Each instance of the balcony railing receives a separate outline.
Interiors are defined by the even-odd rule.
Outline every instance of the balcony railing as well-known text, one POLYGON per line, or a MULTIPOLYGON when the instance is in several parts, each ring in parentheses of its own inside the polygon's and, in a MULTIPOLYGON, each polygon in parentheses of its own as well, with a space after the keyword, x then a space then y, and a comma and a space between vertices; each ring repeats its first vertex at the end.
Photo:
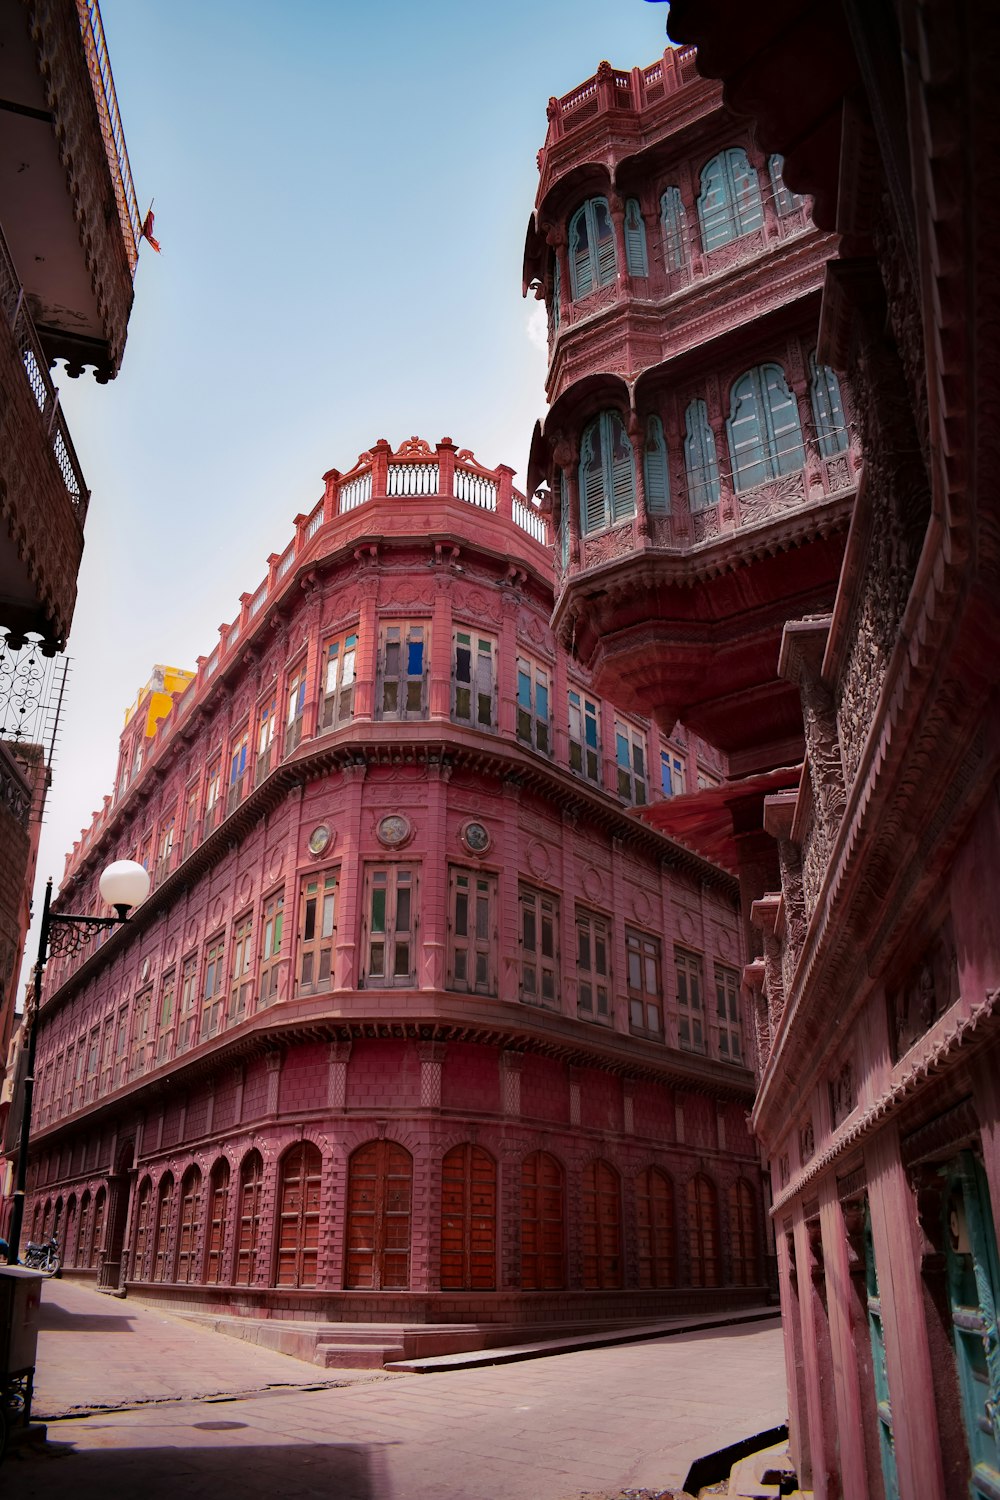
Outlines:
POLYGON ((50 447, 77 519, 82 529, 86 517, 89 495, 68 429, 60 409, 58 394, 48 373, 48 361, 30 315, 24 290, 19 281, 7 244, 0 230, 0 305, 5 319, 12 332, 24 368, 26 380, 39 410, 39 424, 45 443, 50 447))
POLYGON ((636 114, 658 102, 684 84, 698 78, 695 47, 665 50, 662 59, 644 69, 636 67, 629 71, 615 70, 607 63, 602 63, 597 73, 560 98, 550 100, 547 112, 549 122, 544 150, 603 113, 636 114))
POLYGON ((114 188, 117 208, 130 269, 133 275, 136 269, 141 228, 141 221, 117 101, 113 78, 97 0, 77 0, 77 8, 93 91, 114 188))

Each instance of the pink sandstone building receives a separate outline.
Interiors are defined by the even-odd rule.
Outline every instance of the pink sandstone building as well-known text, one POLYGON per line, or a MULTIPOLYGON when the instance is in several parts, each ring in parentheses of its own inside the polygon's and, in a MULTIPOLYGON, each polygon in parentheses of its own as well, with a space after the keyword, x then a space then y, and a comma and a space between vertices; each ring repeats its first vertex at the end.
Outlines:
POLYGON ((123 733, 115 790, 68 858, 59 904, 77 913, 98 910, 97 874, 113 858, 139 858, 155 877, 150 898, 104 943, 50 961, 41 1016, 28 1222, 37 1233, 57 1227, 72 1272, 174 1306, 284 1320, 323 1362, 381 1359, 389 1350, 503 1341, 512 1325, 591 1324, 766 1300, 765 1203, 746 1116, 753 1099, 752 1061, 738 997, 744 957, 735 878, 641 822, 635 810, 667 793, 720 779, 723 762, 691 734, 669 737, 601 696, 552 634, 552 558, 546 516, 512 489, 510 469, 483 469, 468 450, 412 439, 396 451, 381 440, 349 470, 325 475, 325 492, 191 680, 158 723, 135 711, 123 733))

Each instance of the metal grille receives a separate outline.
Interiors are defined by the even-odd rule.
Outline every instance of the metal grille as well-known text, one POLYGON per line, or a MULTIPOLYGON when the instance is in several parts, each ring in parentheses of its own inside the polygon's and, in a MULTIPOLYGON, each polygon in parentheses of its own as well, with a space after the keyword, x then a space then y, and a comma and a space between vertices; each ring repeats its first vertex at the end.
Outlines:
POLYGON ((42 746, 46 766, 51 767, 59 734, 60 717, 71 660, 64 655, 49 657, 43 655, 38 644, 30 641, 19 649, 12 649, 6 634, 0 634, 0 738, 22 745, 42 746))

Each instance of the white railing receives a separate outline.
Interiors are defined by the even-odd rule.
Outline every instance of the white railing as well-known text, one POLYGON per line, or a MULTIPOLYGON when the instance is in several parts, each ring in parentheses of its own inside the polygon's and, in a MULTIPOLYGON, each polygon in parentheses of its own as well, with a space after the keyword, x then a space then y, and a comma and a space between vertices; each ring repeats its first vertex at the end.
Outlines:
POLYGON ((454 498, 490 511, 496 511, 498 487, 496 481, 485 476, 457 467, 454 472, 454 498))
POLYGON ((206 664, 204 671, 204 677, 207 679, 214 675, 219 663, 219 648, 216 647, 206 664))
POLYGON ((236 621, 230 628, 226 636, 226 650, 230 649, 235 645, 240 633, 240 622, 236 621))
POLYGON ((255 617, 263 606, 267 597, 268 584, 266 579, 255 594, 249 606, 248 615, 251 619, 255 617))
POLYGON ((388 496, 420 496, 438 494, 440 486, 438 463, 406 464, 388 466, 386 492, 388 496))
POLYGON ((547 530, 545 518, 536 510, 515 496, 512 503, 513 520, 519 527, 543 545, 547 543, 547 530))
POLYGON ((276 579, 281 579, 285 577, 293 565, 295 557, 294 542, 288 549, 281 559, 278 566, 276 574, 276 579))
POLYGON ((369 501, 372 493, 372 474, 370 468, 363 473, 341 485, 339 492, 339 513, 345 513, 369 501))
POLYGON ((305 535, 306 540, 311 539, 318 531, 323 523, 323 507, 321 504, 310 519, 306 528, 305 535))

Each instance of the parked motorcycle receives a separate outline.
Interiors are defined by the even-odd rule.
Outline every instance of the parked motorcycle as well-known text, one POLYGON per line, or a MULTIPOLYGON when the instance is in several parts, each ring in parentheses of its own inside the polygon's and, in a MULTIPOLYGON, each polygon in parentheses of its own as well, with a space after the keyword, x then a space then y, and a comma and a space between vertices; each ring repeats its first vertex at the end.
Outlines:
POLYGON ((57 1238, 52 1234, 40 1242, 29 1241, 25 1248, 21 1264, 28 1268, 38 1270, 47 1275, 56 1276, 60 1269, 60 1263, 57 1238))

